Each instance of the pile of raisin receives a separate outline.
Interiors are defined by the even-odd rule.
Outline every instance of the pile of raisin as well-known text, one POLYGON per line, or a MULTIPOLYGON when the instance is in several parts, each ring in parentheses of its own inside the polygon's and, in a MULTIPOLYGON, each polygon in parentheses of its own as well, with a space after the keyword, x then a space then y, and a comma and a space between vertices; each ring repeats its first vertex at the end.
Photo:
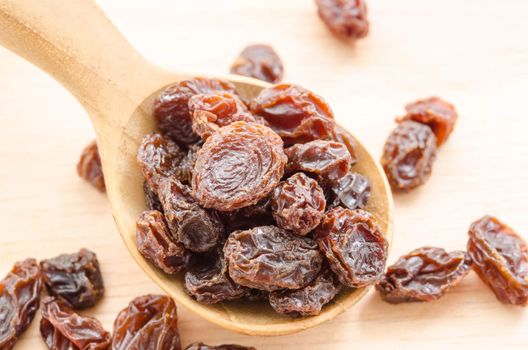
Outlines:
MULTIPOLYGON (((265 88, 252 101, 240 96, 230 83, 217 79, 195 78, 168 86, 156 99, 154 115, 159 124, 159 132, 145 135, 137 153, 137 160, 145 180, 144 186, 146 209, 138 218, 136 237, 138 251, 158 269, 170 275, 184 273, 184 287, 187 294, 198 302, 211 304, 240 299, 256 302, 268 302, 278 313, 296 316, 316 315, 344 289, 371 286, 381 280, 386 262, 388 244, 373 215, 367 211, 371 190, 369 178, 353 170, 358 159, 354 140, 344 131, 336 127, 332 110, 323 98, 298 85, 281 84, 265 88)), ((275 68, 273 55, 257 59, 252 50, 246 49, 233 71, 272 81, 271 76, 279 76, 279 69, 269 74, 267 64, 275 68)), ((202 344, 194 344, 189 348, 214 349, 202 344)))

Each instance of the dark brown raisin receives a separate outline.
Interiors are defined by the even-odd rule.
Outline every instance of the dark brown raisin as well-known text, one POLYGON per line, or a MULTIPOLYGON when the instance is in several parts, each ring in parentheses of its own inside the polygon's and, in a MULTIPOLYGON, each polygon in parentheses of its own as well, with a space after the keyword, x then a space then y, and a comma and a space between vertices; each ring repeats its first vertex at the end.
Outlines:
POLYGON ((312 281, 320 270, 323 259, 314 241, 308 238, 297 236, 275 226, 263 226, 244 231, 236 231, 231 233, 224 247, 224 254, 227 258, 230 277, 237 283, 252 288, 270 291, 281 289, 298 289, 312 281))
POLYGON ((327 191, 328 207, 331 208, 338 206, 342 206, 351 210, 359 208, 364 209, 367 204, 371 194, 371 185, 369 179, 358 173, 350 172, 335 183, 331 185, 327 191))
POLYGON ((351 41, 365 37, 369 31, 369 23, 367 19, 367 8, 365 0, 316 0, 319 16, 331 32, 337 37, 343 40, 351 41))
POLYGON ((251 347, 242 346, 233 344, 226 344, 214 346, 204 344, 204 343, 199 342, 195 342, 186 347, 185 350, 256 350, 255 348, 251 347))
POLYGON ((244 229, 248 229, 259 226, 264 226, 274 224, 274 220, 272 216, 271 207, 271 196, 267 196, 255 204, 232 211, 228 212, 220 212, 222 219, 227 230, 227 232, 231 232, 235 230, 244 229))
POLYGON ((199 152, 195 165, 192 185, 194 195, 202 206, 216 209, 220 211, 230 211, 255 204, 268 195, 279 182, 284 172, 284 167, 287 160, 283 150, 283 142, 272 130, 259 124, 242 122, 235 122, 221 129, 208 138, 199 152))
POLYGON ((388 267, 384 277, 376 287, 383 299, 390 303, 396 303, 422 301, 426 302, 438 299, 445 294, 447 290, 457 285, 463 277, 467 275, 471 268, 471 260, 465 252, 461 251, 446 252, 443 248, 423 247, 413 251, 406 255, 399 258, 397 262, 393 265, 388 267))
POLYGON ((145 196, 146 205, 149 210, 156 210, 162 212, 163 212, 162 206, 158 196, 156 192, 151 188, 147 181, 144 181, 143 188, 145 196))
POLYGON ((256 44, 245 47, 244 49, 239 55, 231 67, 230 72, 233 74, 243 75, 272 83, 277 83, 282 79, 283 73, 283 65, 281 59, 272 47, 268 45, 259 44, 256 44))
POLYGON ((198 152, 203 145, 199 144, 188 145, 188 149, 186 154, 179 164, 177 168, 175 176, 177 177, 180 182, 187 185, 191 185, 194 168, 198 152))
POLYGON ((358 288, 374 284, 381 279, 386 263, 388 251, 388 243, 376 224, 372 215, 362 210, 351 210, 337 207, 328 211, 316 231, 317 241, 321 250, 325 255, 331 268, 338 277, 341 283, 347 286, 358 288))
POLYGON ((318 226, 325 212, 326 204, 324 193, 322 189, 316 181, 301 173, 296 173, 285 181, 279 184, 274 191, 271 202, 273 217, 279 227, 289 230, 299 235, 304 236, 318 226))
POLYGON ((63 254, 51 259, 41 260, 40 265, 42 270, 43 280, 50 294, 56 297, 74 309, 84 309, 95 305, 102 297, 104 293, 104 284, 96 254, 84 248, 77 253, 69 254, 63 254))
POLYGON ((98 190, 101 192, 105 192, 106 191, 101 161, 96 141, 95 140, 88 144, 84 149, 77 165, 77 171, 79 176, 87 181, 91 184, 98 190))
POLYGON ((471 224, 469 231, 468 252, 473 261, 474 270, 479 276, 492 290, 500 301, 505 304, 511 304, 524 306, 528 305, 528 247, 523 238, 517 235, 515 231, 494 217, 490 216, 485 216, 471 224))

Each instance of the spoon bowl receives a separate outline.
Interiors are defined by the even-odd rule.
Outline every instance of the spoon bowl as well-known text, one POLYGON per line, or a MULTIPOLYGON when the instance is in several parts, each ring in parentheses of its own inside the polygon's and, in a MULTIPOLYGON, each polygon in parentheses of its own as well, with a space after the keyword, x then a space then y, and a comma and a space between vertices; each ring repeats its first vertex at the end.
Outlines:
MULTIPOLYGON (((93 2, 89 0, 69 0, 66 6, 62 0, 0 0, 0 43, 41 68, 63 84, 79 101, 87 111, 95 129, 103 166, 108 197, 119 232, 132 256, 153 281, 178 302, 210 321, 230 330, 250 335, 280 335, 294 333, 314 326, 331 319, 349 308, 365 295, 367 288, 343 291, 316 316, 300 318, 293 318, 278 314, 266 303, 239 301, 226 302, 215 305, 200 304, 188 296, 183 290, 183 273, 175 277, 166 275, 147 262, 137 251, 135 243, 135 225, 138 214, 146 208, 143 190, 143 179, 136 161, 136 153, 143 136, 156 129, 152 111, 153 101, 159 91, 169 84, 192 77, 188 74, 179 74, 165 71, 147 61, 133 49, 93 2)), ((372 196, 366 209, 374 214, 382 231, 392 242, 392 198, 390 188, 382 169, 361 143, 340 127, 337 132, 349 135, 354 141, 359 160, 353 170, 368 176, 372 185, 372 196)), ((253 79, 230 75, 223 78, 236 85, 238 93, 247 98, 252 98, 270 84, 253 79)))

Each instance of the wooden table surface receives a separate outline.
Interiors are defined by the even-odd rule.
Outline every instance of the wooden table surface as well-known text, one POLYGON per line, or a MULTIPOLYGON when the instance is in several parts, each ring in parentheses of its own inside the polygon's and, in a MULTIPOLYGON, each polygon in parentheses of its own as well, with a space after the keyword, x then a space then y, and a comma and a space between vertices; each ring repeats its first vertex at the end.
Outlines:
MULTIPOLYGON (((410 250, 427 244, 452 249, 465 249, 469 223, 487 213, 494 214, 528 237, 528 154, 526 101, 528 88, 528 2, 521 0, 500 1, 486 0, 369 0, 371 35, 352 46, 335 40, 318 19, 313 0, 224 1, 100 0, 101 7, 146 58, 172 69, 218 75, 226 73, 233 59, 246 43, 265 42, 272 44, 285 62, 286 80, 311 88, 329 101, 339 121, 361 139, 376 156, 380 156, 383 142, 406 102, 436 94, 455 104, 461 117, 451 140, 440 150, 431 180, 412 194, 395 196, 395 236, 389 263, 410 250)), ((81 150, 94 136, 85 111, 58 83, 10 52, 0 48, 0 180, 0 275, 6 274, 14 262, 26 257, 45 258, 87 247, 98 253, 106 284, 106 296, 99 305, 87 313, 95 315, 110 329, 115 316, 134 296, 161 291, 136 265, 120 240, 105 198, 76 176, 75 165, 81 150)), ((381 348, 389 345, 404 349, 442 348, 528 348, 528 309, 501 305, 473 272, 462 283, 437 302, 394 306, 382 302, 372 290, 358 305, 329 323, 296 335, 271 338, 253 338, 228 332, 180 307, 180 326, 183 345, 198 340, 214 344, 229 342, 255 345, 259 350, 381 348)), ((38 332, 38 317, 14 349, 45 349, 38 332)))

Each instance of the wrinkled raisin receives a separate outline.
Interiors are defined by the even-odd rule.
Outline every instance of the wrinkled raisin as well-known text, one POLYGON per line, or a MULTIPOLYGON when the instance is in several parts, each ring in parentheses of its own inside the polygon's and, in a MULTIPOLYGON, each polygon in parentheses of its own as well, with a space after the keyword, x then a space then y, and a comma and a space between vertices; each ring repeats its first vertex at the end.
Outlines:
POLYGON ((80 316, 59 300, 52 297, 48 297, 43 301, 42 312, 42 317, 40 325, 40 332, 48 348, 52 350, 107 350, 111 342, 111 336, 103 327, 99 321, 92 317, 80 316))
POLYGON ((167 296, 159 295, 145 295, 132 300, 128 306, 119 313, 114 323, 112 343, 112 350, 141 350, 145 349, 154 350, 167 350, 165 349, 177 350, 181 350, 180 337, 177 323, 178 321, 176 305, 172 299, 167 296))
POLYGON ((12 269, 0 282, 0 349, 7 350, 12 349, 21 334, 27 329, 34 317, 39 306, 41 287, 41 271, 35 259, 27 259, 21 262, 17 262, 12 269))
POLYGON ((340 126, 336 124, 336 141, 341 143, 345 145, 350 153, 351 159, 351 166, 355 165, 359 160, 357 148, 357 141, 353 138, 351 134, 340 126))
POLYGON ((443 248, 423 247, 413 251, 406 255, 399 258, 397 262, 393 265, 388 267, 386 272, 383 278, 376 287, 384 301, 391 303, 396 303, 422 301, 430 301, 438 299, 449 289, 458 284, 462 278, 468 274, 471 268, 471 260, 465 252, 461 251, 446 252, 443 248))
POLYGON ((157 267, 166 273, 170 274, 174 274, 181 271, 187 264, 189 256, 183 245, 175 242, 173 240, 162 213, 158 211, 153 210, 141 212, 136 224, 136 242, 138 251, 147 259, 157 267))
POLYGON ((184 184, 190 185, 192 181, 192 177, 194 169, 194 164, 195 164, 198 152, 202 146, 201 144, 188 145, 188 149, 186 154, 181 161, 178 166, 176 170, 175 176, 176 176, 178 180, 184 184))
POLYGON ((411 121, 404 121, 397 126, 390 134, 385 144, 382 157, 380 162, 384 169, 393 190, 406 192, 415 188, 425 183, 429 178, 431 174, 433 164, 436 158, 436 142, 434 134, 428 126, 411 121))
POLYGON ((473 261, 473 267, 479 276, 492 290, 500 301, 505 304, 528 306, 528 247, 525 241, 508 226, 492 216, 485 216, 471 224, 469 231, 468 252, 473 261))
POLYGON ((275 226, 263 226, 244 231, 236 231, 231 233, 224 247, 224 253, 228 262, 229 275, 235 282, 248 287, 270 291, 286 288, 291 289, 301 288, 313 280, 321 268, 322 257, 314 241, 308 238, 297 236, 275 226))
POLYGON ((328 202, 328 207, 331 208, 338 206, 342 206, 351 210, 359 208, 364 209, 367 204, 371 194, 371 185, 369 179, 358 173, 350 172, 335 183, 330 186, 327 192, 328 202))
POLYGON ((147 181, 144 181, 143 187, 147 208, 150 210, 156 210, 161 212, 163 211, 160 200, 159 199, 157 194, 150 186, 147 181))
POLYGON ((264 226, 274 224, 271 209, 271 196, 267 196, 255 204, 232 211, 228 212, 220 212, 224 223, 228 232, 240 229, 248 229, 259 226, 264 226))
POLYGON ((365 0, 316 0, 319 16, 331 32, 340 39, 352 41, 367 36, 369 29, 369 23, 367 19, 367 9, 365 0))
POLYGON ((376 283, 382 276, 388 255, 388 243, 373 219, 372 215, 362 210, 351 210, 338 207, 328 210, 316 232, 317 241, 321 250, 326 256, 331 268, 338 277, 341 283, 347 286, 359 288, 376 283))
POLYGON ((295 233, 303 236, 314 229, 318 226, 324 214, 326 203, 323 190, 316 181, 301 173, 296 173, 285 181, 278 185, 274 190, 271 203, 272 207, 273 216, 278 226, 284 229, 290 230, 295 233))
POLYGON ((254 115, 262 117, 267 125, 273 129, 284 141, 285 145, 290 145, 320 139, 335 139, 335 123, 333 113, 329 105, 319 96, 308 90, 297 85, 289 84, 280 84, 269 88, 263 89, 255 99, 251 102, 250 107, 251 111, 254 115))
POLYGON ((226 344, 214 346, 204 344, 204 343, 199 342, 195 342, 186 347, 185 350, 256 350, 255 348, 251 347, 242 346, 234 344, 226 344))
POLYGON ((180 144, 192 144, 199 140, 199 136, 194 133, 192 127, 191 117, 188 106, 189 99, 196 94, 207 94, 216 91, 225 91, 235 93, 235 87, 231 83, 217 79, 199 78, 188 79, 169 86, 162 91, 154 102, 154 116, 157 120, 161 131, 169 136, 174 141, 180 144))
POLYGON ((98 190, 101 192, 105 192, 106 191, 101 161, 96 141, 95 140, 88 144, 84 149, 77 165, 77 171, 79 176, 87 181, 91 184, 98 190))
POLYGON ((427 125, 431 128, 436 137, 437 147, 442 145, 448 138, 453 130, 458 117, 458 115, 453 105, 437 97, 432 97, 407 104, 405 107, 407 114, 395 120, 399 123, 408 120, 410 120, 427 125))
POLYGON ((268 45, 259 44, 255 44, 246 47, 239 55, 231 67, 230 72, 233 74, 243 75, 272 83, 278 83, 281 79, 283 75, 283 65, 281 59, 272 47, 268 45))
POLYGON ((278 183, 284 172, 284 166, 287 160, 283 150, 283 142, 271 129, 255 123, 235 122, 221 129, 209 137, 198 154, 192 183, 194 195, 202 206, 216 209, 220 211, 230 211, 254 204, 268 195, 278 183))
POLYGON ((186 248, 194 252, 204 252, 212 248, 218 244, 223 237, 224 233, 224 228, 219 218, 214 212, 205 210, 199 206, 191 195, 189 188, 173 178, 163 180, 160 186, 159 192, 159 197, 162 204, 167 224, 175 241, 182 244, 186 248))

